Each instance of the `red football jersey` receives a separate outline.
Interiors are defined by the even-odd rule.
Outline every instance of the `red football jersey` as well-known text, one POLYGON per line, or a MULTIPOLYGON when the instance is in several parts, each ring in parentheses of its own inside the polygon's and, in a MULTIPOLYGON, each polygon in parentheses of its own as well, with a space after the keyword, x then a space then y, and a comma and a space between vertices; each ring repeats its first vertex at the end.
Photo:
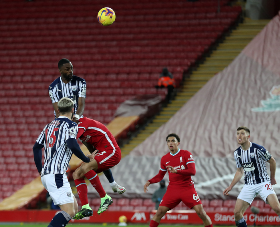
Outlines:
POLYGON ((112 149, 117 148, 119 147, 114 137, 111 132, 110 132, 106 126, 99 122, 89 118, 83 117, 84 118, 80 118, 78 125, 78 131, 77 138, 78 138, 85 142, 92 144, 95 148, 97 150, 102 151, 106 149, 112 149))
MULTIPOLYGON (((167 171, 167 167, 165 166, 172 166, 174 169, 179 170, 183 170, 188 169, 188 164, 193 163, 194 163, 194 160, 191 153, 189 151, 185 150, 180 150, 180 149, 176 152, 178 153, 173 154, 170 152, 165 155, 161 158, 161 170, 163 171, 167 171)), ((193 184, 193 182, 191 176, 185 176, 185 175, 168 172, 169 174, 169 186, 188 186, 192 184, 193 184)))

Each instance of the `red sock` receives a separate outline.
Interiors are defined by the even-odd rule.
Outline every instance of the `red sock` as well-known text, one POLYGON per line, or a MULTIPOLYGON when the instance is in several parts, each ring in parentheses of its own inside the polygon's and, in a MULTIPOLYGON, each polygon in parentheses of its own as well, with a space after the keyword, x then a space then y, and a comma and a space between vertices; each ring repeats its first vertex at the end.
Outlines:
POLYGON ((213 227, 213 224, 209 225, 204 227, 213 227))
POLYGON ((159 223, 153 220, 151 220, 150 225, 149 227, 156 227, 160 224, 159 223))
POLYGON ((94 170, 91 170, 85 174, 85 177, 90 181, 92 185, 96 190, 99 194, 101 199, 102 198, 105 197, 106 194, 104 190, 102 185, 101 184, 98 176, 94 170))
POLYGON ((77 190, 81 203, 82 206, 88 204, 88 199, 87 194, 88 192, 86 183, 84 179, 82 178, 74 180, 77 190))

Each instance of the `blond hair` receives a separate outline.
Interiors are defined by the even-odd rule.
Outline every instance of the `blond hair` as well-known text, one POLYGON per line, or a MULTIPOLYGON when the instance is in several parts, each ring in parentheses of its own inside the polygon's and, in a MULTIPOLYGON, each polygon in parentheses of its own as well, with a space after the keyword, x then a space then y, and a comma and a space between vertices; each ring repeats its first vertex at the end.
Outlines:
POLYGON ((67 113, 71 112, 74 106, 74 102, 69 98, 65 97, 61 99, 60 99, 58 103, 58 108, 60 113, 63 114, 63 113, 67 113))

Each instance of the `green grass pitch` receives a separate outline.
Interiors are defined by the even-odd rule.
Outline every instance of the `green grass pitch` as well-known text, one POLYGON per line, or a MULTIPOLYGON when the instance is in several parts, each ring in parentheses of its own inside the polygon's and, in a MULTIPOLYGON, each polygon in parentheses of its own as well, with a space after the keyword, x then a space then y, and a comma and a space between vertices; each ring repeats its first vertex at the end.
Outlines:
MULTIPOLYGON (((0 223, 0 227, 46 227, 47 225, 47 223, 43 224, 39 224, 21 223, 0 223)), ((118 225, 116 224, 71 224, 71 223, 66 226, 69 227, 67 226, 77 227, 114 227, 118 227, 118 225)), ((163 224, 159 226, 168 227, 205 227, 201 225, 175 225, 177 224, 169 225, 163 224)), ((128 227, 148 227, 148 224, 144 225, 128 224, 128 227)), ((227 226, 223 226, 219 225, 219 227, 229 227, 227 226)))

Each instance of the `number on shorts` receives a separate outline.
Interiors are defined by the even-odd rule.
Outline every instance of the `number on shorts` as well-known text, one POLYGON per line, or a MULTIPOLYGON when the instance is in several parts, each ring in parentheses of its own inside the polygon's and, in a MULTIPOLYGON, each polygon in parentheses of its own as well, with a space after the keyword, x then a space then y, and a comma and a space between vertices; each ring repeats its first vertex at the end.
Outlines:
POLYGON ((265 186, 267 189, 268 190, 272 190, 271 184, 266 184, 265 186))

